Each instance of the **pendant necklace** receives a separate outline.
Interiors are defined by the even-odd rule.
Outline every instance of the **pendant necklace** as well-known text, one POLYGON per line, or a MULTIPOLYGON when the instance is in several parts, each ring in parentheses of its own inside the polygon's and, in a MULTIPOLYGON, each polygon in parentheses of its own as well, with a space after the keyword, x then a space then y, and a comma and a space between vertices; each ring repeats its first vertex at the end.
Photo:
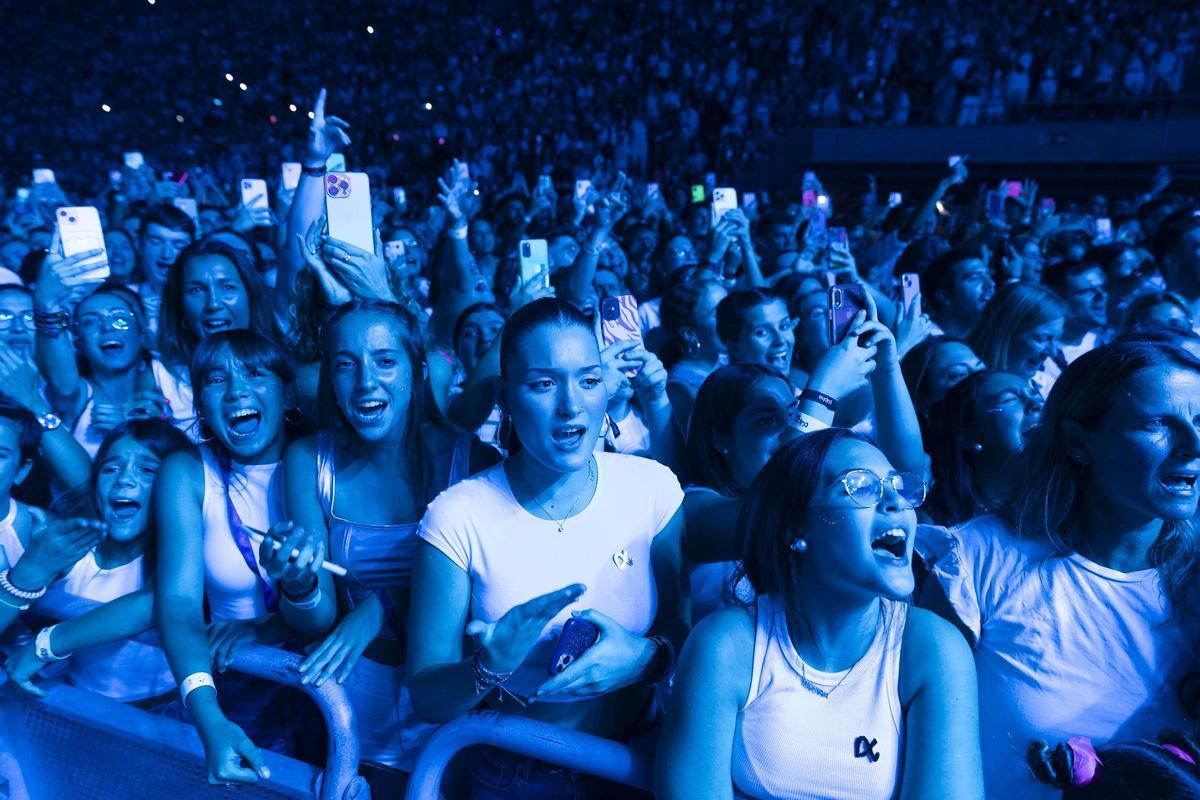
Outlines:
POLYGON ((572 516, 579 501, 589 490, 595 475, 594 470, 594 459, 589 459, 588 466, 588 479, 584 488, 574 499, 567 513, 561 520, 557 518, 535 497, 534 501, 546 516, 557 525, 557 533, 563 533, 565 522, 572 516))

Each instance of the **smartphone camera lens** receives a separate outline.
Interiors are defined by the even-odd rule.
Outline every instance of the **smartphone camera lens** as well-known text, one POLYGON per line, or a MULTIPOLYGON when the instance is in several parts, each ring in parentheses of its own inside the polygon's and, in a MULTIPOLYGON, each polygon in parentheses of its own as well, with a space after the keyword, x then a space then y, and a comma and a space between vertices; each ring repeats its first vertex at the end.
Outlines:
POLYGON ((522 243, 522 256, 527 258, 531 256, 531 246, 527 243, 522 243))
POLYGON ((70 223, 74 223, 76 222, 76 218, 72 216, 73 217, 69 217, 68 220, 70 223))
POLYGON ((832 304, 836 307, 841 305, 843 299, 841 290, 835 287, 831 291, 831 298, 832 304))

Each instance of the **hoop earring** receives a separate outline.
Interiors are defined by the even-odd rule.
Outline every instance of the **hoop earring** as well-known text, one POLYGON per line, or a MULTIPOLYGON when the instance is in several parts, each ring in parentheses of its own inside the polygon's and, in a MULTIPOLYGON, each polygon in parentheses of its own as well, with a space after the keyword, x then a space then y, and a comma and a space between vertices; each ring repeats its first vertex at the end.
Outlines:
POLYGON ((302 412, 297 405, 284 409, 283 417, 284 421, 294 427, 301 427, 304 421, 302 412), (291 417, 288 416, 290 412, 291 417))
POLYGON ((497 442, 506 450, 511 449, 511 441, 513 434, 513 428, 511 415, 507 413, 503 413, 497 428, 497 442))
POLYGON ((607 413, 606 412, 600 429, 599 436, 600 439, 606 439, 613 426, 611 419, 607 413))
POLYGON ((790 544, 788 548, 794 552, 801 553, 807 552, 808 547, 808 542, 803 538, 798 538, 790 544))
POLYGON ((207 443, 212 441, 215 437, 210 430, 202 417, 197 416, 195 421, 196 437, 200 443, 207 443))

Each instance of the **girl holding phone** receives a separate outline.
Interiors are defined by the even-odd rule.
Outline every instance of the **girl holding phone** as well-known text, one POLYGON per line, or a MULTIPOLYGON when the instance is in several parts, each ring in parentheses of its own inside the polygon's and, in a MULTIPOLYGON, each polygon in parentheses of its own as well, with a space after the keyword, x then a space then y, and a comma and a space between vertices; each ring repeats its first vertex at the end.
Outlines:
MULTIPOLYGON (((421 524, 414 571, 409 647, 410 686, 417 713, 431 722, 450 721, 480 704, 610 738, 626 739, 650 720, 652 684, 665 674, 686 630, 680 571, 681 499, 680 485, 668 469, 648 459, 595 451, 608 401, 593 324, 570 304, 549 298, 523 306, 510 317, 502 338, 500 397, 512 435, 507 439, 510 455, 505 462, 449 488, 432 502, 421 524), (595 626, 599 639, 553 679, 547 675, 561 628, 572 615, 595 626), (475 651, 463 653, 463 635, 474 637, 475 651)), ((572 771, 548 771, 538 762, 479 747, 471 757, 472 797, 492 797, 515 767, 525 783, 518 793, 544 790, 543 797, 575 797, 576 790, 597 782, 572 771)))

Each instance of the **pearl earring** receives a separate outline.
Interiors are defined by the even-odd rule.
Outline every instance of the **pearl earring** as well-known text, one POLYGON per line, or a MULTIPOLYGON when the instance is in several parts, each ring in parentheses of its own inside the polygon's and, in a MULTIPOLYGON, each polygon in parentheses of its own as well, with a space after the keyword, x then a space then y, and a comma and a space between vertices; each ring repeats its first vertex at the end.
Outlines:
POLYGON ((801 553, 807 551, 808 547, 807 541, 803 538, 798 538, 788 546, 793 552, 801 553))
POLYGON ((979 453, 983 451, 983 444, 977 442, 972 445, 972 449, 975 453, 979 453))

